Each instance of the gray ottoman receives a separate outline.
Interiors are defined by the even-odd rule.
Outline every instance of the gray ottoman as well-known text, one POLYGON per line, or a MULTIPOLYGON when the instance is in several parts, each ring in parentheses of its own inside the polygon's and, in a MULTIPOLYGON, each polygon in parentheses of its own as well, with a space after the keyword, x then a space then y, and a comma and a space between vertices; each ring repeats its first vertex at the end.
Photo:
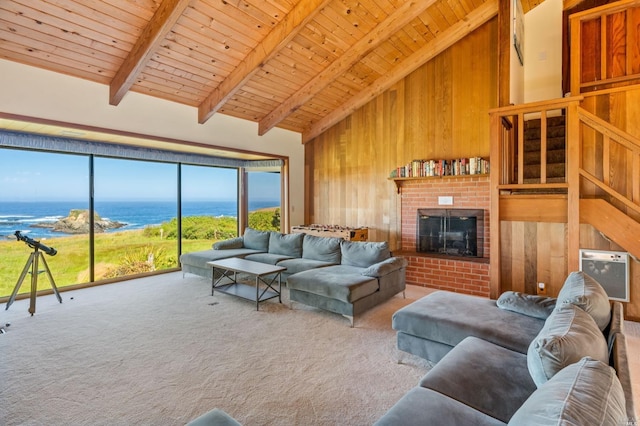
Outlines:
POLYGON ((242 425, 222 410, 216 408, 187 423, 187 426, 240 426, 242 425))

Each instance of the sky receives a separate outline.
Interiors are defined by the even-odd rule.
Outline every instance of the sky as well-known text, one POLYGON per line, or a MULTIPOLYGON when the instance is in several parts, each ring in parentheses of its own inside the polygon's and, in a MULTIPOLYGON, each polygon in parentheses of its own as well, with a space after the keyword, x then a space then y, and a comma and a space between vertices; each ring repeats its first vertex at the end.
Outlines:
MULTIPOLYGON (((88 201, 89 163, 88 157, 84 156, 9 149, 0 149, 0 201, 88 201)), ((94 196, 96 200, 107 201, 156 201, 175 200, 177 195, 177 165, 173 164, 102 158, 96 157, 94 162, 95 182, 94 196)), ((184 201, 219 200, 235 200, 237 196, 237 173, 235 169, 189 166, 184 165, 182 169, 182 196, 184 201)), ((249 195, 251 199, 280 200, 280 178, 278 173, 261 173, 250 180, 249 195)))

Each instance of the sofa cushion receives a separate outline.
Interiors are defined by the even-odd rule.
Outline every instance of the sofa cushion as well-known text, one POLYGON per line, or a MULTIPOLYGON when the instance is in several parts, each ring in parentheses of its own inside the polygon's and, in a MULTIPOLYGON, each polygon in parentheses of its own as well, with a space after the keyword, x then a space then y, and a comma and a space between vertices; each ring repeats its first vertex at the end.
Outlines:
POLYGON ((474 336, 513 350, 526 354, 529 345, 545 324, 543 320, 515 313, 497 308, 495 301, 486 298, 445 291, 436 291, 402 308, 393 314, 392 321, 393 329, 424 339, 453 347, 459 343, 467 336, 474 336))
POLYGON ((246 228, 243 237, 243 244, 245 248, 247 248, 267 252, 268 250, 270 234, 270 231, 261 231, 255 230, 251 228, 246 228))
POLYGON ((302 248, 302 258, 326 262, 333 264, 339 264, 341 260, 340 244, 343 239, 332 237, 320 237, 312 235, 305 235, 302 248))
POLYGON ((294 274, 312 269, 335 265, 333 263, 325 262, 311 259, 299 258, 292 258, 284 260, 277 262, 278 266, 282 266, 287 268, 286 273, 291 275, 294 274))
POLYGON ((304 234, 299 233, 285 234, 278 232, 271 232, 269 239, 268 252, 274 254, 278 254, 287 256, 292 258, 302 257, 302 245, 304 234))
POLYGON ((376 422, 373 426, 422 426, 426 425, 437 426, 465 425, 482 426, 494 426, 506 424, 456 400, 429 389, 421 387, 415 387, 407 393, 376 422))
POLYGON ((375 292, 379 289, 379 284, 376 278, 361 275, 362 268, 352 267, 341 265, 334 265, 305 271, 289 276, 287 280, 287 286, 289 289, 301 291, 351 303, 375 292))
POLYGON ((591 315, 601 330, 606 328, 610 320, 611 308, 608 296, 603 288, 595 279, 581 271, 579 272, 572 272, 565 281, 558 295, 558 304, 565 304, 569 303, 579 307, 591 315))
POLYGON ((585 357, 579 361, 566 367, 534 392, 510 420, 509 425, 527 426, 566 425, 626 425, 625 401, 621 385, 613 369, 600 361, 585 357))
POLYGON ((459 401, 475 409, 506 423, 537 388, 527 369, 526 355, 502 347, 474 337, 468 337, 456 346, 427 373, 420 382, 420 386, 432 389, 459 401))
POLYGON ((524 293, 511 291, 503 292, 496 302, 496 304, 499 308, 512 311, 521 314, 530 316, 541 319, 546 319, 552 312, 556 305, 556 299, 550 297, 526 294, 524 293))
POLYGON ((186 264, 202 268, 213 268, 206 262, 233 257, 244 257, 258 252, 256 250, 241 248, 237 249, 213 250, 215 249, 185 253, 180 256, 180 260, 181 264, 186 264))
POLYGON ((216 242, 212 245, 213 249, 217 250, 234 249, 239 249, 244 247, 244 241, 243 237, 238 237, 216 242))
POLYGON ((601 361, 607 363, 609 358, 606 340, 591 316, 576 306, 568 304, 557 307, 546 321, 544 326, 538 335, 530 344, 527 355, 527 362, 530 374, 535 383, 539 387, 568 365, 576 362, 587 355, 601 361))
POLYGON ((408 261, 407 263, 406 259, 397 257, 392 257, 390 258, 372 265, 368 267, 363 271, 361 273, 368 276, 375 277, 382 277, 407 266, 408 261))
POLYGON ((291 259, 291 257, 285 255, 269 253, 256 253, 245 256, 245 259, 266 264, 275 265, 284 260, 291 259))
POLYGON ((356 266, 366 268, 391 257, 391 254, 387 242, 362 242, 342 241, 341 246, 342 264, 345 265, 356 266))

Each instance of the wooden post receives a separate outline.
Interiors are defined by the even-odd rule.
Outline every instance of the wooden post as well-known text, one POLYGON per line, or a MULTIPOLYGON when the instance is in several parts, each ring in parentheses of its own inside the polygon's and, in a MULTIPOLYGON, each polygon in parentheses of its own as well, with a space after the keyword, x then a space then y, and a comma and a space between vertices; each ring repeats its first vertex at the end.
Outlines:
POLYGON ((575 102, 567 106, 567 180, 568 184, 567 223, 567 264, 568 272, 579 270, 580 227, 580 169, 582 165, 581 157, 580 136, 580 123, 578 113, 578 104, 575 102))

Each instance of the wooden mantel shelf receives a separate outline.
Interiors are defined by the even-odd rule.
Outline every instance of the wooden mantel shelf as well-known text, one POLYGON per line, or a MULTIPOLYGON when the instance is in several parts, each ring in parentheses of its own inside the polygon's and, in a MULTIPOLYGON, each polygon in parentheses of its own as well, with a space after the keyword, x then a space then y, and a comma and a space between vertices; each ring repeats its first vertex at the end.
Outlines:
POLYGON ((456 179, 460 179, 480 177, 488 177, 490 174, 466 174, 462 175, 456 175, 434 176, 424 176, 393 178, 391 177, 387 180, 392 180, 396 185, 398 194, 401 192, 400 189, 404 181, 427 180, 437 180, 456 179))

